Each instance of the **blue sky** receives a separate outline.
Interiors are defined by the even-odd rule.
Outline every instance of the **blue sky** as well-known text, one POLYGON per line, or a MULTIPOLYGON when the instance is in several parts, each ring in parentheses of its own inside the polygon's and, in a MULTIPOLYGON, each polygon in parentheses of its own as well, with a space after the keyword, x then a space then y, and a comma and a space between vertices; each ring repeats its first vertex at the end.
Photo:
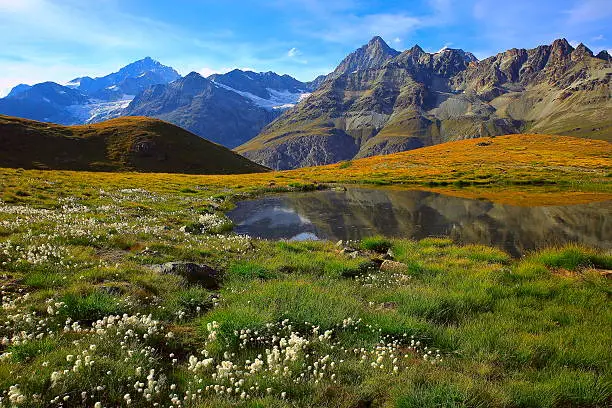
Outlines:
POLYGON ((149 56, 175 68, 183 75, 195 70, 205 75, 237 68, 286 73, 305 81, 331 71, 344 56, 376 35, 381 35, 394 49, 403 50, 417 44, 429 51, 436 51, 444 46, 468 50, 481 59, 512 47, 531 48, 563 36, 573 43, 584 42, 594 51, 612 48, 612 0, 415 0, 268 0, 182 0, 166 1, 144 0, 0 0, 0 96, 17 83, 33 83, 51 80, 62 83, 81 75, 100 76, 114 71, 132 61, 149 56))

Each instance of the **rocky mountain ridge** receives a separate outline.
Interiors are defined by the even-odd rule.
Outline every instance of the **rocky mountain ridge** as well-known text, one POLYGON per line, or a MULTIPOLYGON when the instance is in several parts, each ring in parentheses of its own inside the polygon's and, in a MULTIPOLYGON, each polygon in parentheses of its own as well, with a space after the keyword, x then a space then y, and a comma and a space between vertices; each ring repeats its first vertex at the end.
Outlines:
POLYGON ((124 95, 135 95, 152 85, 172 82, 180 77, 177 71, 170 67, 165 66, 149 57, 132 63, 122 68, 117 72, 101 77, 94 78, 88 77, 82 77, 76 78, 70 81, 67 86, 79 90, 92 97, 107 100, 115 100, 124 95))
POLYGON ((31 86, 23 84, 16 86, 7 97, 0 99, 0 114, 63 124, 95 123, 106 119, 129 115, 142 115, 167 120, 200 136, 222 144, 268 166, 280 169, 322 164, 379 154, 390 153, 465 138, 523 132, 552 133, 611 139, 612 120, 610 79, 612 75, 610 55, 604 51, 595 54, 582 44, 574 48, 564 38, 532 49, 512 49, 479 61, 470 52, 447 48, 429 54, 417 45, 403 52, 392 49, 379 36, 347 56, 333 72, 305 84, 287 75, 237 70, 205 78, 194 72, 183 78, 174 70, 148 57, 130 64, 114 73, 99 78, 79 77, 64 85, 48 82, 31 86))
POLYGON ((381 43, 382 39, 375 37, 368 44, 351 54, 328 76, 311 96, 267 126, 258 136, 237 149, 241 154, 269 167, 283 169, 332 163, 367 156, 390 153, 461 139, 523 132, 563 134, 612 140, 612 95, 610 83, 612 68, 609 55, 603 52, 594 57, 592 52, 582 44, 574 48, 564 38, 532 49, 512 49, 480 61, 471 54, 462 50, 446 48, 436 53, 428 53, 415 46, 401 53, 395 53, 381 43))

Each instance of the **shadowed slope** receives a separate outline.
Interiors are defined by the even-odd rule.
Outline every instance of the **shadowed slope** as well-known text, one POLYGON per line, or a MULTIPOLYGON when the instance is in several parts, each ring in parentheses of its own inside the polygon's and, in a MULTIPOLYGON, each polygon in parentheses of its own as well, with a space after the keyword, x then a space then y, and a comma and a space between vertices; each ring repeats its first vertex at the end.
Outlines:
POLYGON ((180 173, 225 174, 248 173, 266 171, 266 169, 232 152, 224 147, 203 139, 185 130, 171 124, 155 119, 139 117, 125 117, 93 125, 73 126, 68 127, 16 118, 0 115, 0 167, 11 167, 72 170, 160 172, 180 173))

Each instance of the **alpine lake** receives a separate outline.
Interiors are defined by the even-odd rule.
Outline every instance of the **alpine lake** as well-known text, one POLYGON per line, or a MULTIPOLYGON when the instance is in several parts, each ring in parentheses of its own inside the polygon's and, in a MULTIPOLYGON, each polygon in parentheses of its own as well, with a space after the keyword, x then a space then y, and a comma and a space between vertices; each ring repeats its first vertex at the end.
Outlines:
POLYGON ((456 197, 428 191, 353 187, 354 188, 306 192, 287 193, 238 202, 235 208, 227 214, 234 224, 234 232, 265 239, 299 241, 304 240, 356 240, 375 235, 409 238, 417 240, 429 237, 449 237, 460 244, 480 244, 498 247, 515 257, 546 247, 575 243, 595 248, 612 249, 612 201, 593 202, 588 204, 541 206, 521 206, 501 204, 485 200, 456 197))

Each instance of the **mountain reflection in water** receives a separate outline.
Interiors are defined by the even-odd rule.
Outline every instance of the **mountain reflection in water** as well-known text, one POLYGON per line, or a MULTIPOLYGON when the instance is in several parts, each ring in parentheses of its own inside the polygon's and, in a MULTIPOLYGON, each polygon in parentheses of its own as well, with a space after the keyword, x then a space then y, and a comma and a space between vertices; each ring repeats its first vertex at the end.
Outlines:
POLYGON ((287 194, 240 202, 228 215, 235 224, 234 232, 261 238, 300 240, 312 239, 353 240, 378 234, 387 236, 417 239, 433 236, 447 236, 460 243, 475 243, 496 246, 505 250, 514 256, 519 256, 528 251, 552 245, 573 242, 606 249, 612 248, 612 201, 566 206, 523 207, 500 204, 487 201, 454 197, 425 191, 380 189, 352 188, 345 192, 325 191, 287 194))

